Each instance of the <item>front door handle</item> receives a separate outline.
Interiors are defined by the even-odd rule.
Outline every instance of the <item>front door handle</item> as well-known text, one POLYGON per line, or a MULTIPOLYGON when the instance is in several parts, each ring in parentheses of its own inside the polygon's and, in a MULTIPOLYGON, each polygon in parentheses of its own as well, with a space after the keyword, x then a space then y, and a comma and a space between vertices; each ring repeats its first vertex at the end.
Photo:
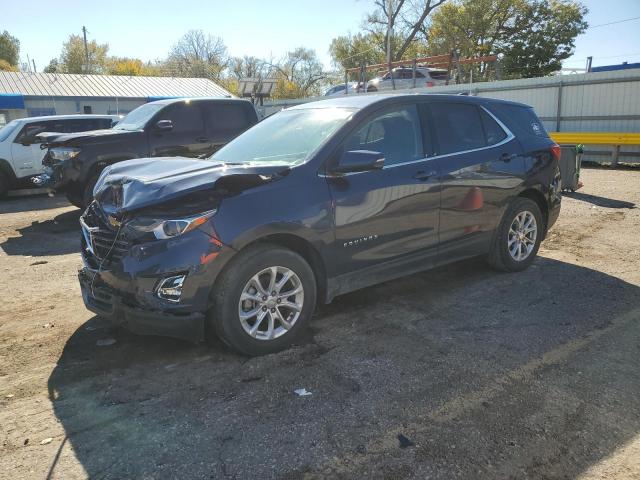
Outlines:
POLYGON ((200 143, 204 143, 208 142, 208 138, 203 137, 199 137, 195 139, 196 141, 200 143))
POLYGON ((507 163, 516 158, 519 155, 514 154, 504 153, 500 156, 500 160, 507 163))
POLYGON ((433 171, 424 171, 423 170, 416 172, 413 176, 413 178, 418 180, 421 181, 425 181, 437 175, 437 172, 433 171))

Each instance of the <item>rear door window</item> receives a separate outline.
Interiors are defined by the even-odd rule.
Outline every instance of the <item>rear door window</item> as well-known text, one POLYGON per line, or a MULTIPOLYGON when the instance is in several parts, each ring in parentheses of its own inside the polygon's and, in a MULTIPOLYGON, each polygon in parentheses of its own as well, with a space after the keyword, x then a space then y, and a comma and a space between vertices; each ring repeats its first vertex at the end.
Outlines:
POLYGON ((250 121, 249 115, 247 109, 244 105, 219 103, 205 105, 204 109, 204 113, 207 126, 208 134, 214 137, 221 134, 225 135, 229 134, 236 135, 242 132, 248 128, 250 121))
POLYGON ((460 103, 435 102, 429 105, 437 148, 436 154, 447 154, 465 151, 485 147, 487 144, 479 110, 475 105, 460 103))

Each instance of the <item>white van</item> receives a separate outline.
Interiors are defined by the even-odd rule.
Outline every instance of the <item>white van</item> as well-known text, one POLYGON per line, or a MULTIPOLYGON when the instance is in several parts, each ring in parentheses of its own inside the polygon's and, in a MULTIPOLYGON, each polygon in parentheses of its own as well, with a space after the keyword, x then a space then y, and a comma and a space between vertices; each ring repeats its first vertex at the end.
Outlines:
POLYGON ((109 129, 119 121, 120 117, 112 115, 82 115, 69 115, 34 117, 17 119, 10 122, 0 129, 0 197, 6 194, 9 190, 24 185, 28 185, 30 178, 43 172, 42 160, 46 152, 40 148, 40 141, 35 135, 44 132, 54 132, 69 133, 105 129, 109 129))

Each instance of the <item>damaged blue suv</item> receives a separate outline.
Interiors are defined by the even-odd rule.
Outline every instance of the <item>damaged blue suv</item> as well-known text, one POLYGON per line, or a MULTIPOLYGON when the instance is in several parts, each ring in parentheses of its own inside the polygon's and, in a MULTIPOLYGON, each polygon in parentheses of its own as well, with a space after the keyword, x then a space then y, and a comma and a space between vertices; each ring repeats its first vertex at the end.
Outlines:
POLYGON ((559 148, 549 137, 530 106, 478 97, 434 95, 370 95, 313 102, 284 110, 254 126, 207 159, 160 158, 123 161, 105 169, 94 188, 94 200, 81 217, 83 269, 78 272, 85 304, 90 310, 138 333, 166 335, 199 341, 215 335, 240 352, 254 356, 276 351, 289 346, 307 325, 317 304, 330 302, 337 295, 469 257, 484 255, 495 269, 512 272, 523 270, 533 261, 543 238, 560 213, 559 148))

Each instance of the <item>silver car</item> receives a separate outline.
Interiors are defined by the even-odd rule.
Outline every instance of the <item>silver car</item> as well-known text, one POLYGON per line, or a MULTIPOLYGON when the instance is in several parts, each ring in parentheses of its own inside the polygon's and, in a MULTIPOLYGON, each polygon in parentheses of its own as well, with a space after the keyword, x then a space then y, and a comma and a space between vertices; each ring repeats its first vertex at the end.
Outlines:
MULTIPOLYGON (((367 84, 367 92, 384 91, 393 89, 393 84, 395 82, 395 89, 409 89, 414 87, 413 76, 413 70, 409 67, 399 67, 392 70, 393 78, 393 82, 388 72, 383 75, 370 80, 367 84)), ((440 69, 424 67, 417 67, 415 74, 415 87, 421 88, 437 86, 446 84, 448 79, 448 71, 444 69, 440 69)))
MULTIPOLYGON (((330 88, 324 93, 324 96, 328 96, 345 95, 345 84, 341 83, 330 88)), ((358 82, 353 81, 348 83, 348 93, 357 93, 358 82)))

